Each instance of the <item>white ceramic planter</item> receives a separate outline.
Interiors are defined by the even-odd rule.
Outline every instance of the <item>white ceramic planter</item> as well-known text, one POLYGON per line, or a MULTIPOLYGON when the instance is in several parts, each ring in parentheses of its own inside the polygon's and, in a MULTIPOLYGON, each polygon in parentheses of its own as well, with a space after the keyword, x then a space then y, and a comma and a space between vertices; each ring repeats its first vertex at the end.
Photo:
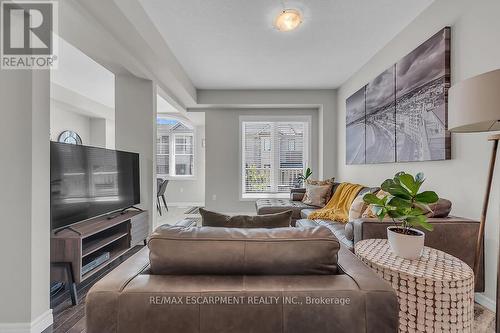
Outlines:
POLYGON ((393 253, 397 256, 408 259, 417 259, 421 256, 424 245, 425 235, 422 231, 416 229, 410 228, 414 231, 419 234, 418 236, 412 235, 407 235, 392 231, 391 229, 397 228, 399 227, 392 226, 387 228, 387 235, 389 244, 393 253))

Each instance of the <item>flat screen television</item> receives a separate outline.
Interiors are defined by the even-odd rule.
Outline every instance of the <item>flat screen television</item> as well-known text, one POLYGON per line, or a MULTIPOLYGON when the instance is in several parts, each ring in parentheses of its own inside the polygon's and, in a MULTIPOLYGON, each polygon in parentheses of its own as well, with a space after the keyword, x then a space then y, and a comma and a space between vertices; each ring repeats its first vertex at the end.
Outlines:
POLYGON ((139 163, 139 154, 130 152, 112 150, 88 146, 51 142, 50 158, 51 162, 50 171, 50 201, 51 223, 52 229, 59 229, 84 220, 130 207, 140 203, 139 163))

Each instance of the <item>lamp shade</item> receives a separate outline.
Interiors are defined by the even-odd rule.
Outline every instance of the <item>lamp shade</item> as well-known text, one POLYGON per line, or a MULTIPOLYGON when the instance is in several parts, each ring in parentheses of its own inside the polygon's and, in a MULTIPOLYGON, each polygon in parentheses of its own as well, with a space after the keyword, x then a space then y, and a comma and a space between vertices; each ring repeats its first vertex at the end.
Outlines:
POLYGON ((449 112, 448 127, 451 132, 475 132, 500 131, 500 69, 476 76, 465 80, 453 86, 449 90, 449 112))

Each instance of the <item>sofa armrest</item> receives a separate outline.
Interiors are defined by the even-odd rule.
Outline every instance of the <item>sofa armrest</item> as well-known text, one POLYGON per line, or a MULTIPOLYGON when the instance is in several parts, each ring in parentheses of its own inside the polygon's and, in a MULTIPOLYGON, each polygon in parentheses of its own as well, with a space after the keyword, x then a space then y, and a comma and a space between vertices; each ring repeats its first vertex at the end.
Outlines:
POLYGON ((366 295, 366 312, 367 332, 397 332, 399 319, 399 305, 396 293, 390 284, 381 278, 350 251, 346 247, 341 247, 338 253, 338 258, 339 268, 353 279, 357 285, 366 295))
POLYGON ((145 247, 139 251, 96 283, 89 291, 86 297, 85 305, 87 329, 88 333, 99 332, 116 332, 118 323, 119 295, 127 285, 131 281, 137 276, 148 269, 149 265, 149 249, 145 247))
POLYGON ((294 188, 290 189, 290 199, 293 201, 302 201, 304 197, 306 190, 305 188, 294 188))
MULTIPOLYGON (((445 218, 429 218, 428 222, 433 225, 434 229, 432 232, 424 231, 425 235, 425 245, 445 252, 458 258, 473 268, 476 241, 479 230, 479 222, 474 220, 459 217, 449 216, 445 218)), ((386 220, 380 221, 375 218, 361 218, 348 223, 353 230, 354 244, 365 239, 387 239, 387 227, 395 225, 392 220, 386 220)), ((483 256, 479 274, 479 278, 476 282, 476 291, 484 291, 484 254, 483 256)))
POLYGON ((316 222, 318 221, 306 219, 301 219, 296 221, 296 227, 316 227, 320 226, 320 224, 316 222))

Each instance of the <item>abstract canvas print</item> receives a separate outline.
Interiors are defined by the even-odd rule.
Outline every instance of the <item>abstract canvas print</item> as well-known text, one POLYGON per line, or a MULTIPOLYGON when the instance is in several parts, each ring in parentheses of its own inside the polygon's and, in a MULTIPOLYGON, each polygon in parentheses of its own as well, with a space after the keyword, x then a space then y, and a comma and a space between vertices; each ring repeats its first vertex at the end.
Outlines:
POLYGON ((353 164, 442 160, 451 158, 451 149, 450 134, 447 129, 447 95, 450 84, 450 27, 445 27, 394 65, 389 68, 346 100, 346 164, 353 164))
POLYGON ((395 162, 395 71, 394 66, 392 66, 374 79, 366 87, 366 163, 372 163, 395 162))
POLYGON ((414 161, 441 160, 450 158, 450 137, 447 128, 447 100, 446 96, 450 83, 449 47, 450 29, 446 28, 436 34, 398 62, 396 66, 396 127, 397 161, 414 161))
POLYGON ((350 165, 353 164, 365 164, 365 87, 363 87, 346 100, 346 163, 350 165))

